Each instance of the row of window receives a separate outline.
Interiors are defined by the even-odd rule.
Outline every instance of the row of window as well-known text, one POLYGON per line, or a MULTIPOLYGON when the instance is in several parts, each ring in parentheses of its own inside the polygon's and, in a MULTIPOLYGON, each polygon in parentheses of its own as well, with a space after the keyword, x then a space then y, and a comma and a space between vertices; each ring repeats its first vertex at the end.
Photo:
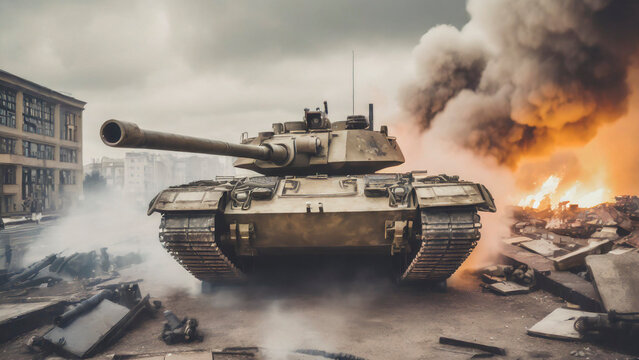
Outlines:
MULTIPOLYGON (((46 101, 42 99, 26 94, 23 94, 23 131, 54 137, 54 106, 46 101)), ((16 128, 16 92, 12 89, 0 86, 0 125, 16 128)), ((71 112, 64 112, 64 120, 60 127, 60 138, 66 140, 73 141, 77 141, 77 126, 79 122, 79 115, 71 112)))
POLYGON ((54 128, 54 123, 53 106, 44 100, 24 94, 24 108, 23 131, 49 136, 53 136, 54 128))
MULTIPOLYGON (((53 186, 53 180, 54 174, 53 169, 47 169, 23 167, 23 179, 22 177, 23 184, 30 185, 42 185, 44 184, 53 186)), ((16 166, 12 165, 7 166, 0 166, 0 181, 6 185, 16 184, 16 166)), ((72 170, 60 170, 59 172, 60 184, 67 185, 72 185, 76 184, 76 171, 72 170)))
POLYGON ((16 128, 16 95, 15 91, 4 87, 0 87, 0 125, 8 126, 16 128))
MULTIPOLYGON (((22 154, 27 157, 48 160, 54 160, 55 158, 54 154, 55 150, 54 146, 25 140, 22 141, 23 149, 22 154)), ((16 139, 10 138, 0 137, 0 154, 16 154, 16 139)), ((77 163, 77 151, 78 150, 60 147, 60 162, 77 163)))
POLYGON ((54 154, 55 150, 54 146, 32 142, 30 141, 23 140, 23 155, 27 157, 49 160, 54 160, 54 154))
POLYGON ((73 163, 77 163, 77 151, 74 149, 65 148, 61 147, 60 150, 60 161, 63 162, 73 163))

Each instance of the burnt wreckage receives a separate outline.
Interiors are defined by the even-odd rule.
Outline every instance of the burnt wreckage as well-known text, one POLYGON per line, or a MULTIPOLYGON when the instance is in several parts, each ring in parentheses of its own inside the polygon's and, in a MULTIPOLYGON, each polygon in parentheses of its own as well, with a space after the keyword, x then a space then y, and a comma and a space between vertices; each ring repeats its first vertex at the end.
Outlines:
POLYGON ((305 109, 303 121, 275 123, 272 131, 258 133, 257 137, 242 136, 241 145, 140 129, 136 124, 114 120, 105 121, 100 130, 102 140, 107 146, 191 152, 239 157, 233 166, 254 171, 264 176, 224 177, 171 187, 159 193, 151 202, 148 213, 161 212, 160 241, 170 254, 198 279, 213 284, 245 280, 254 257, 276 255, 331 254, 382 254, 392 257, 397 280, 401 282, 441 282, 450 277, 471 252, 480 238, 480 218, 477 211, 496 211, 492 196, 483 185, 461 180, 456 176, 441 175, 431 176, 422 171, 403 173, 374 173, 379 170, 404 163, 404 158, 395 137, 389 136, 386 125, 374 132, 372 104, 368 120, 364 115, 348 116, 345 121, 330 122, 326 102, 323 111, 305 109))

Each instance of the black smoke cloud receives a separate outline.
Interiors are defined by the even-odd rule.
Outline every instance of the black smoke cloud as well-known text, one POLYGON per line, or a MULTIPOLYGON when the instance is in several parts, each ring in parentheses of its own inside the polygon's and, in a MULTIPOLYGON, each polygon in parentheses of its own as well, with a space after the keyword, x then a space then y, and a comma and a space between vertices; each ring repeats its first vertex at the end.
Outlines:
POLYGON ((501 164, 514 168, 523 157, 548 154, 560 147, 583 145, 592 139, 603 124, 613 122, 627 112, 630 90, 628 72, 636 58, 639 46, 639 1, 627 0, 544 0, 538 1, 470 0, 467 7, 472 19, 460 31, 451 26, 441 25, 426 32, 414 52, 417 64, 417 76, 414 82, 404 89, 401 97, 404 108, 413 115, 423 131, 441 125, 457 142, 479 154, 495 158, 501 164))

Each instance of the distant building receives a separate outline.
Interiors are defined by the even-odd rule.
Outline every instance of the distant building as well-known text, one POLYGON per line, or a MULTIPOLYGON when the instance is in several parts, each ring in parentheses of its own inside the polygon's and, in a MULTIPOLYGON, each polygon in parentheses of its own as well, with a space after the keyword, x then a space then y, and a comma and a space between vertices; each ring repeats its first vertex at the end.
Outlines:
POLYGON ((94 159, 92 163, 86 164, 84 167, 84 176, 89 175, 97 172, 101 177, 105 179, 107 186, 119 189, 124 188, 124 159, 115 159, 104 157, 98 161, 94 159))
POLYGON ((87 103, 1 70, 0 71, 0 212, 3 216, 17 215, 30 213, 33 207, 46 213, 60 210, 79 198, 82 193, 82 113, 87 103))
POLYGON ((132 199, 140 203, 147 203, 160 191, 172 185, 177 185, 204 179, 213 179, 219 175, 233 175, 232 159, 218 156, 195 156, 179 157, 169 153, 157 154, 142 152, 127 152, 124 159, 102 158, 84 166, 84 174, 88 175, 95 172, 99 173, 106 181, 108 187, 121 189, 128 199, 132 199))

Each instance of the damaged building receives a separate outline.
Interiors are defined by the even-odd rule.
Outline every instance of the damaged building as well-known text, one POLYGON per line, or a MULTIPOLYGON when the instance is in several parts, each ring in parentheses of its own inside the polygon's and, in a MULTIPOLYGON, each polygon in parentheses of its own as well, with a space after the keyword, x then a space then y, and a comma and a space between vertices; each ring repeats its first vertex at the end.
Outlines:
POLYGON ((87 103, 4 71, 0 70, 0 211, 4 217, 35 212, 54 212, 67 207, 82 194, 82 113, 87 103))

